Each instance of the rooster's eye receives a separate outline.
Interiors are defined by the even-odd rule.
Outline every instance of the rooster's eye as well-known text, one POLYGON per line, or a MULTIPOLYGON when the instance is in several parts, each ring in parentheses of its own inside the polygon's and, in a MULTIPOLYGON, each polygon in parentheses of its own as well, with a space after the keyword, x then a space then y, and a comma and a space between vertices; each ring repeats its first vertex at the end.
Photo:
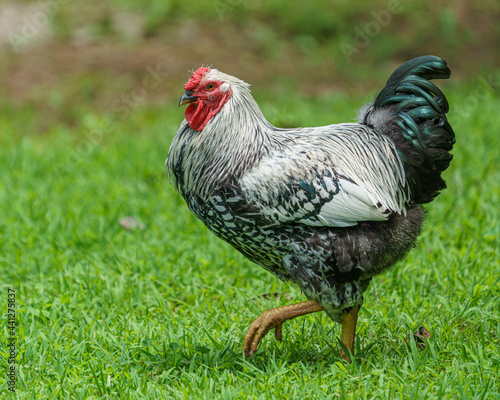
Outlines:
POLYGON ((206 87, 207 90, 213 90, 215 87, 216 86, 212 83, 209 83, 206 87))

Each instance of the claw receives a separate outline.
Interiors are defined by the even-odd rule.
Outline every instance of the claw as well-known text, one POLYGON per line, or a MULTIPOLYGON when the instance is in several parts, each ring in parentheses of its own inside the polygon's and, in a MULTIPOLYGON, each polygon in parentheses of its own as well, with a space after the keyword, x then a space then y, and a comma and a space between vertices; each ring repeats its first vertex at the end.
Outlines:
POLYGON ((278 323, 275 328, 275 338, 276 340, 281 342, 282 340, 282 324, 280 323, 278 323))
POLYGON ((243 347, 245 357, 252 357, 256 350, 261 340, 271 329, 275 328, 275 337, 278 341, 282 341, 282 324, 287 320, 314 312, 322 311, 323 309, 319 303, 313 300, 309 300, 307 301, 291 305, 268 310, 261 314, 250 326, 245 336, 243 347))

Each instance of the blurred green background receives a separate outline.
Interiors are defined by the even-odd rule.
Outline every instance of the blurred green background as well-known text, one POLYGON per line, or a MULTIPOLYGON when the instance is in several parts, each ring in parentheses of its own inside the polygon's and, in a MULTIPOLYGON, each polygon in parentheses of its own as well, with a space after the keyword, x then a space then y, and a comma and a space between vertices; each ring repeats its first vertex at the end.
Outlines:
POLYGON ((146 104, 174 106, 191 69, 204 65, 210 65, 251 83, 257 93, 276 92, 278 97, 289 92, 312 97, 324 96, 341 92, 353 97, 376 91, 396 66, 413 57, 425 54, 436 54, 447 60, 453 72, 453 82, 473 82, 480 74, 491 84, 498 86, 500 78, 490 76, 494 68, 500 66, 500 3, 496 0, 473 2, 465 0, 415 1, 335 1, 319 0, 313 2, 220 0, 206 1, 161 0, 87 1, 48 0, 43 2, 29 1, 9 1, 0 3, 0 83, 2 90, 0 109, 9 112, 13 109, 32 107, 36 111, 20 131, 24 134, 46 131, 52 123, 77 124, 85 111, 111 112, 123 116, 123 96, 131 96, 126 107, 131 109, 146 104), (143 92, 141 87, 151 68, 161 71, 157 86, 143 92))

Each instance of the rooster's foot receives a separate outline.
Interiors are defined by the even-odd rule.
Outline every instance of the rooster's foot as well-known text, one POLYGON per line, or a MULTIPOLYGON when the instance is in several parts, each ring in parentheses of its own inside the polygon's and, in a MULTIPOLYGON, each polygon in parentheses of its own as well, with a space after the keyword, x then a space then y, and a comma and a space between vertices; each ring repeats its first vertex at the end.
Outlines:
POLYGON ((304 302, 268 310, 261 314, 250 326, 244 338, 243 350, 246 357, 252 357, 256 350, 260 341, 271 329, 275 328, 275 336, 278 341, 282 341, 282 323, 289 319, 315 312, 323 311, 323 307, 317 302, 313 300, 309 300, 304 302))

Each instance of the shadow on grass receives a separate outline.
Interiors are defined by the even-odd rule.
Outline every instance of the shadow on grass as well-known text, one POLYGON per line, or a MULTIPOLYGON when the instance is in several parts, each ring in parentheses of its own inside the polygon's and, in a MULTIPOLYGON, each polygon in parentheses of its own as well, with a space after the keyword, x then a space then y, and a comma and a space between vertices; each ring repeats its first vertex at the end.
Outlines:
MULTIPOLYGON (((327 365, 333 365, 340 362, 347 365, 346 361, 340 357, 340 344, 333 345, 322 338, 317 339, 323 341, 324 346, 320 349, 313 345, 301 345, 298 337, 294 342, 287 341, 282 345, 277 342, 264 344, 259 349, 252 358, 246 359, 243 354, 240 341, 235 342, 230 338, 226 343, 210 346, 199 344, 192 347, 183 346, 176 342, 163 342, 162 348, 151 346, 147 348, 142 348, 136 358, 138 364, 142 364, 146 371, 150 372, 154 375, 167 371, 175 370, 179 373, 194 373, 199 370, 209 369, 214 370, 228 370, 232 372, 241 372, 247 374, 269 372, 277 367, 282 365, 299 364, 309 369, 321 368, 327 365)), ((373 341, 367 345, 356 343, 355 359, 357 365, 367 363, 371 364, 371 360, 378 357, 376 350, 380 343, 373 341)))

